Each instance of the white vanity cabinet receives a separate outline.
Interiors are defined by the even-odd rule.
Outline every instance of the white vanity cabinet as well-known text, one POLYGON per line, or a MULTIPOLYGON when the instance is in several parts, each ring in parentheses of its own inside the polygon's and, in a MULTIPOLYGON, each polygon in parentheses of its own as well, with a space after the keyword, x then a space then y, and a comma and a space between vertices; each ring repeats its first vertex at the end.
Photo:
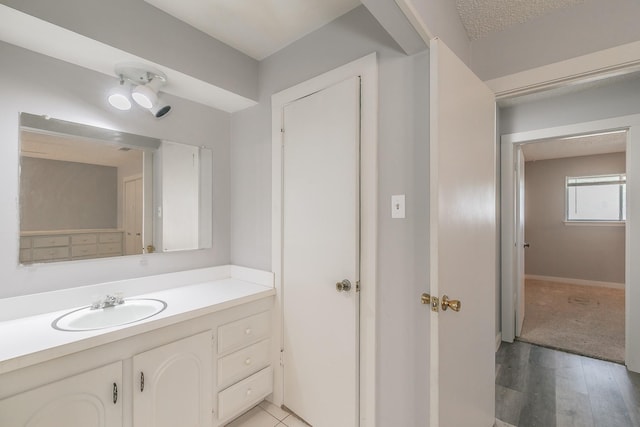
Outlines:
POLYGON ((207 427, 211 426, 212 366, 212 331, 206 331, 193 336, 170 343, 133 356, 134 391, 133 396, 133 427, 160 427, 193 426, 207 427))
MULTIPOLYGON (((179 426, 202 427, 218 427, 237 417, 271 393, 273 388, 271 323, 273 300, 271 291, 242 303, 226 300, 217 310, 199 309, 199 316, 183 319, 188 313, 177 312, 176 306, 189 303, 178 299, 195 300, 205 294, 209 286, 204 284, 152 296, 167 301, 168 308, 157 316, 158 323, 139 324, 139 333, 130 333, 136 326, 116 330, 70 343, 76 350, 60 355, 60 348, 51 348, 51 358, 42 359, 37 363, 4 371, 0 376, 0 427, 172 427, 179 426), (175 320, 160 318, 173 308, 175 320), (118 394, 114 403, 114 390, 118 394)), ((42 337, 71 339, 75 333, 52 329, 49 317, 42 327, 50 329, 42 337)), ((32 334, 24 341, 24 328, 14 326, 17 343, 34 341, 32 334)), ((240 292, 230 287, 220 287, 220 293, 240 292)), ((6 337, 12 339, 5 330, 6 337)))
POLYGON ((0 401, 0 426, 13 427, 23 426, 34 427, 121 427, 123 422, 122 362, 117 362, 44 385, 29 391, 18 394, 0 401))

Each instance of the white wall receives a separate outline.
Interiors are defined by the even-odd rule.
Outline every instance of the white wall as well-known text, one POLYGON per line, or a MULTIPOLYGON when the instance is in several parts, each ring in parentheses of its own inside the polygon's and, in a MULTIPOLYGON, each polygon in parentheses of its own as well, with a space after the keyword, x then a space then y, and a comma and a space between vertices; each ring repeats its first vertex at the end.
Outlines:
POLYGON ((487 80, 530 69, 627 43, 640 40, 640 26, 637 21, 640 14, 640 3, 636 0, 584 0, 583 3, 564 9, 560 9, 531 20, 521 25, 514 26, 471 43, 471 67, 483 80, 487 80))
POLYGON ((525 250, 525 274, 616 283, 625 283, 625 228, 619 226, 565 225, 566 195, 565 179, 569 176, 586 176, 625 173, 626 165, 625 153, 606 154, 525 162, 525 239, 531 246, 525 250))
POLYGON ((623 80, 614 80, 601 86, 557 96, 539 99, 535 98, 531 101, 500 109, 500 135, 591 121, 640 113, 640 75, 623 80))
POLYGON ((407 57, 362 5, 261 62, 259 105, 233 115, 232 122, 231 167, 231 262, 256 268, 271 269, 271 95, 305 80, 376 51, 379 59, 379 170, 378 193, 379 198, 378 299, 378 393, 377 426, 422 426, 427 424, 428 390, 428 312, 419 303, 419 295, 427 290, 428 263, 428 81, 428 56, 424 54, 407 57), (390 197, 394 194, 407 194, 407 219, 393 221, 390 216, 390 197))
POLYGON ((106 102, 106 94, 115 82, 112 78, 4 43, 0 43, 0 55, 2 62, 0 69, 0 160, 0 181, 2 185, 0 196, 0 270, 3 276, 0 298, 174 271, 229 263, 229 168, 230 114, 175 97, 166 97, 173 107, 171 113, 162 119, 156 119, 149 113, 135 107, 126 113, 114 109, 106 102), (18 267, 18 194, 19 112, 47 115, 60 119, 99 126, 193 145, 211 147, 214 156, 213 191, 214 209, 212 222, 214 247, 208 250, 181 253, 161 254, 50 264, 26 267, 18 267))
POLYGON ((21 231, 37 231, 112 228, 118 228, 118 171, 116 167, 29 157, 21 158, 20 177, 20 227, 21 231))

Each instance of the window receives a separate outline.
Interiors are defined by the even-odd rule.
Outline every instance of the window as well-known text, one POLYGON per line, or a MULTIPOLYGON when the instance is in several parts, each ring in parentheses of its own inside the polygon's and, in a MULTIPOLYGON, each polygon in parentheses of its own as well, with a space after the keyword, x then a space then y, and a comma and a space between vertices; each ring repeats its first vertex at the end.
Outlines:
POLYGON ((626 174, 611 175, 572 177, 566 177, 566 221, 626 221, 626 174))

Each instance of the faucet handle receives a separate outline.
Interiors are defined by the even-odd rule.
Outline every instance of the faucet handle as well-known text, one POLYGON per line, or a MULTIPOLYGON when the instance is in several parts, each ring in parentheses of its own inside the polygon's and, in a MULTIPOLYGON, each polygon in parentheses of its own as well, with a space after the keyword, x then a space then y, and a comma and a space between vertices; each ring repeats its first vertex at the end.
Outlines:
POLYGON ((101 296, 93 296, 92 300, 93 300, 92 304, 91 305, 91 310, 99 309, 102 308, 105 300, 105 298, 101 296))
POLYGON ((125 303, 124 302, 124 293, 121 291, 119 291, 114 293, 114 297, 115 299, 114 303, 117 305, 125 303))

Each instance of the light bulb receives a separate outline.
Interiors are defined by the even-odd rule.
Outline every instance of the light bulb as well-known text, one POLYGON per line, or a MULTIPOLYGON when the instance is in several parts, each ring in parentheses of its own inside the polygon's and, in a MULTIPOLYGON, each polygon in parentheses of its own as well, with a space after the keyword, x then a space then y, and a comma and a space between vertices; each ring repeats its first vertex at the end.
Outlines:
POLYGON ((143 107, 148 109, 152 107, 153 103, 152 99, 154 94, 148 92, 152 92, 145 86, 139 86, 134 89, 132 93, 132 97, 136 103, 143 107))
POLYGON ((118 93, 114 93, 109 96, 108 99, 109 102, 114 108, 125 111, 131 109, 132 104, 126 96, 118 93))
POLYGON ((152 79, 145 85, 141 85, 134 88, 131 95, 135 102, 144 108, 150 109, 157 101, 157 94, 159 87, 165 82, 161 79, 156 77, 152 79))
POLYGON ((124 86, 124 79, 121 75, 120 85, 112 89, 108 98, 108 102, 115 108, 124 111, 129 110, 132 106, 124 86))

